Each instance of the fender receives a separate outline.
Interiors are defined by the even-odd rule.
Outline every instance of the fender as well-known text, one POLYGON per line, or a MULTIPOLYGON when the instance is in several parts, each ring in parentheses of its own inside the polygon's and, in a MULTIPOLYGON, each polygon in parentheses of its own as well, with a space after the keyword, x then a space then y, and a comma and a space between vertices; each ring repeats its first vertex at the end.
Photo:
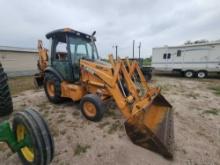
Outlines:
POLYGON ((60 81, 63 81, 64 79, 60 73, 53 68, 49 66, 45 69, 45 71, 43 72, 48 73, 48 72, 52 73, 60 79, 60 81))

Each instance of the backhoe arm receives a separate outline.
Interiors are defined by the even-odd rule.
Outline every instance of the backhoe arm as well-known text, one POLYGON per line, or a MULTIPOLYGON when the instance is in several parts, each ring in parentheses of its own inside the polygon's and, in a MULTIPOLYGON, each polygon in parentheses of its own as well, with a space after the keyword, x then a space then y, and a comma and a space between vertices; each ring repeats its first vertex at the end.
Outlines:
POLYGON ((48 65, 48 59, 47 48, 46 50, 43 46, 42 40, 38 40, 38 54, 39 58, 38 63, 38 68, 41 73, 44 72, 44 71, 48 65))
POLYGON ((36 87, 39 87, 43 85, 44 76, 44 72, 48 65, 48 59, 47 48, 46 50, 43 46, 43 44, 41 40, 38 40, 38 54, 39 58, 37 64, 37 68, 38 66, 39 73, 35 74, 34 77, 34 82, 36 87))

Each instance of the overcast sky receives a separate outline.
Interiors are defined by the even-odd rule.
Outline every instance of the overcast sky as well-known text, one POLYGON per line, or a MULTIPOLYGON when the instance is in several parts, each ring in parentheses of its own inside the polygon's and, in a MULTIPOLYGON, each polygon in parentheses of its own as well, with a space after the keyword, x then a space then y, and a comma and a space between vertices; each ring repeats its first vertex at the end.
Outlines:
POLYGON ((104 57, 115 50, 111 47, 115 44, 119 45, 119 56, 132 56, 132 40, 136 39, 136 50, 135 55, 138 56, 138 44, 142 41, 142 47, 141 54, 143 58, 151 55, 153 47, 168 45, 176 45, 181 44, 188 40, 195 40, 202 39, 215 40, 220 39, 220 0, 131 0, 34 0, 0 0, 0 14, 1 18, 0 25, 0 45, 9 46, 29 47, 32 48, 36 47, 38 39, 43 39, 46 43, 45 34, 48 32, 58 28, 69 27, 90 34, 96 29, 97 45, 100 56, 104 57))

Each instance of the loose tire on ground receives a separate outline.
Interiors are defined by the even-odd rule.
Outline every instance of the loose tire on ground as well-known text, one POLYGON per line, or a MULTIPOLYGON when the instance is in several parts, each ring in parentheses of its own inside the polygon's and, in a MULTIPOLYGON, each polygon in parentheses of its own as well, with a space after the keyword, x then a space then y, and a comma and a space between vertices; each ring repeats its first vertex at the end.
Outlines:
POLYGON ((27 109, 27 110, 20 112, 16 113, 13 120, 13 131, 15 135, 18 142, 23 140, 27 140, 30 144, 22 148, 18 152, 19 157, 24 165, 47 165, 52 161, 54 152, 54 146, 53 139, 48 128, 47 124, 38 112, 32 109, 27 109))
POLYGON ((192 78, 194 75, 194 71, 190 70, 188 70, 184 72, 184 76, 188 78, 192 78))
POLYGON ((101 98, 94 94, 88 94, 86 95, 81 99, 80 106, 82 114, 84 115, 86 119, 97 122, 101 120, 103 117, 105 110, 103 103, 103 100, 102 102, 101 98))
POLYGON ((3 116, 8 115, 13 112, 13 105, 11 96, 8 84, 7 83, 7 76, 3 69, 2 65, 1 64, 0 62, 0 116, 3 116))
POLYGON ((56 104, 56 103, 60 103, 64 100, 63 99, 61 96, 61 82, 57 76, 56 76, 52 73, 47 73, 45 74, 44 83, 44 88, 47 98, 48 96, 49 101, 56 104))

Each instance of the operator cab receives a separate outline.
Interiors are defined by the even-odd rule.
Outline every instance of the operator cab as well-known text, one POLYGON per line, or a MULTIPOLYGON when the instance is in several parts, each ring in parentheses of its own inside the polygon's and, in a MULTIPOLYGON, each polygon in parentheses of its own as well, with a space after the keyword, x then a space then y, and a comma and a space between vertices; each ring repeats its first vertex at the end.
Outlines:
POLYGON ((51 40, 51 49, 50 53, 51 57, 50 65, 66 80, 72 82, 74 82, 79 81, 80 77, 80 59, 84 59, 93 61, 98 59, 99 58, 97 50, 95 43, 96 39, 95 39, 94 35, 90 35, 73 30, 69 28, 63 28, 65 29, 61 29, 53 31, 47 34, 46 33, 46 38, 51 40))

